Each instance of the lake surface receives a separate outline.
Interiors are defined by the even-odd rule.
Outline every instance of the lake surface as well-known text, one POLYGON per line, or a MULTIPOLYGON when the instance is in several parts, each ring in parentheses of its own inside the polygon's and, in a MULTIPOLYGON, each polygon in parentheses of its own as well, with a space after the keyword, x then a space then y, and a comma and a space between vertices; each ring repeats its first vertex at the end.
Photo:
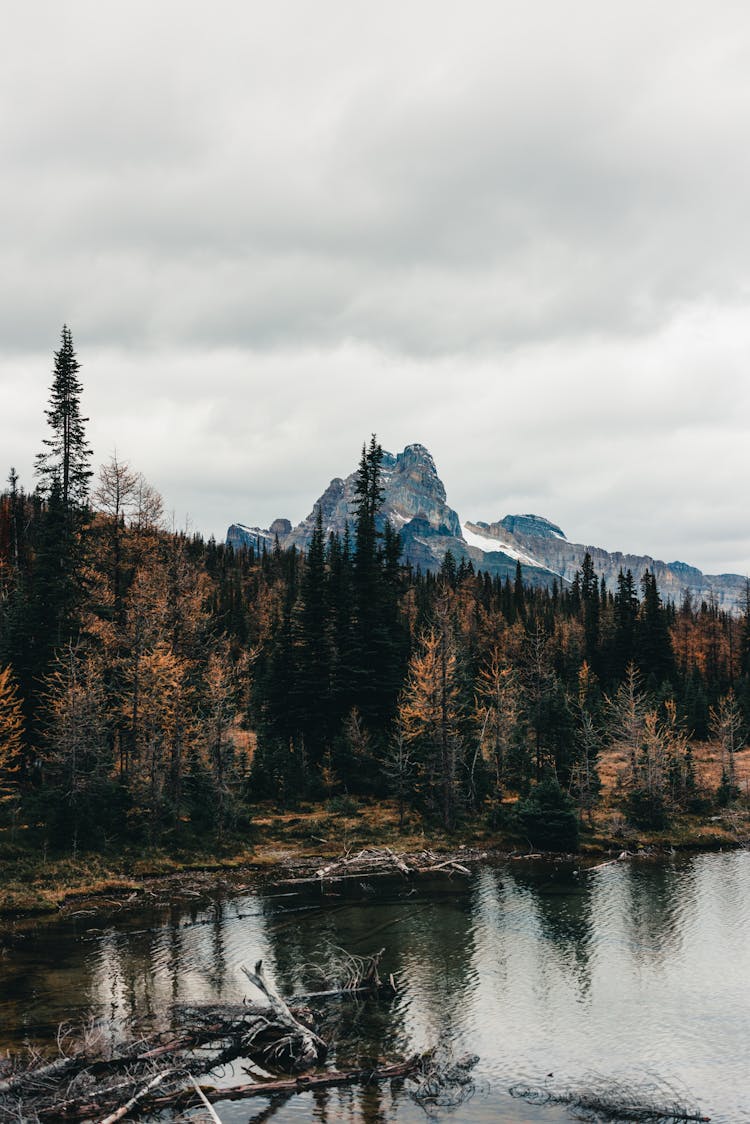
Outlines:
MULTIPOLYGON (((589 869, 570 863, 513 862, 482 866, 470 877, 411 883, 396 878, 348 885, 341 896, 323 896, 319 887, 292 893, 270 888, 221 893, 212 899, 101 918, 86 916, 9 938, 0 961, 0 1038, 4 1044, 50 1039, 60 1021, 95 1015, 105 1020, 116 1038, 131 1018, 158 1027, 168 1025, 173 1003, 256 998, 238 966, 262 959, 285 993, 300 990, 302 965, 322 961, 331 945, 364 955, 385 945, 383 967, 401 982, 397 999, 343 1007, 344 1030, 331 1058, 337 1066, 377 1057, 389 1059, 442 1042, 457 1054, 477 1054, 475 1096, 455 1110, 439 1110, 438 1120, 559 1124, 572 1118, 562 1103, 535 1104, 510 1095, 509 1089, 522 1083, 557 1098, 576 1088, 606 1090, 655 1088, 661 1101, 675 1100, 670 1088, 719 1124, 750 1123, 750 853, 742 851, 657 861, 636 860, 589 869)), ((224 1124, 253 1121, 425 1122, 425 1112, 405 1094, 385 1087, 319 1091, 272 1104, 260 1100, 216 1104, 224 1124)), ((247 1079, 237 1066, 222 1078, 228 1085, 247 1079)))

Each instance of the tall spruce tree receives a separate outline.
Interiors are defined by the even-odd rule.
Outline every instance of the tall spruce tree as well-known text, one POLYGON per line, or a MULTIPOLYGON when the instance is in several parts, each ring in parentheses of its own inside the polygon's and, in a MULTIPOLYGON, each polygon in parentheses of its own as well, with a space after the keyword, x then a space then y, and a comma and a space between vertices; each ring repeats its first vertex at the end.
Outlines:
POLYGON ((325 546, 321 508, 318 504, 313 535, 304 561, 299 600, 294 612, 293 629, 296 660, 296 674, 291 693, 290 702, 312 764, 320 764, 328 739, 331 715, 331 676, 332 668, 329 615, 328 578, 325 559, 325 546))
POLYGON ((590 553, 586 550, 583 562, 581 574, 581 587, 580 591, 583 614, 586 658, 589 665, 598 674, 600 670, 599 651, 600 615, 600 589, 590 553))
POLYGON ((667 613, 661 601, 655 576, 647 569, 640 580, 643 596, 638 621, 638 662, 641 671, 646 678, 648 686, 653 689, 665 682, 675 679, 674 653, 670 636, 667 613))
POLYGON ((639 602, 632 570, 628 569, 625 573, 620 569, 617 580, 617 590, 614 597, 614 630, 612 660, 613 679, 617 682, 622 678, 628 665, 634 660, 636 648, 636 631, 639 607, 639 602))
POLYGON ((368 445, 363 447, 355 484, 355 541, 352 582, 354 622, 352 632, 352 689, 353 701, 369 728, 383 730, 393 718, 406 654, 396 595, 400 538, 390 527, 384 531, 381 513, 384 497, 381 468, 384 452, 373 434, 368 445))
POLYGON ((91 449, 86 440, 85 423, 89 420, 81 415, 80 403, 82 387, 78 374, 80 367, 73 345, 72 335, 68 326, 63 326, 60 349, 55 353, 54 377, 50 392, 49 408, 45 411, 53 436, 43 439, 47 450, 36 457, 36 473, 41 478, 43 491, 49 495, 56 481, 61 505, 68 521, 72 522, 75 514, 85 510, 87 503, 89 481, 92 475, 90 467, 91 449))
POLYGON ((359 709, 368 722, 376 722, 380 711, 378 681, 384 658, 382 626, 379 609, 382 598, 382 575, 378 551, 377 517, 383 501, 381 477, 382 449, 373 433, 369 446, 363 446, 355 484, 355 544, 353 564, 354 621, 352 682, 354 698, 359 709))
POLYGON ((75 353, 70 330, 63 326, 60 349, 54 354, 54 375, 46 415, 52 435, 44 439, 45 451, 37 456, 35 470, 39 480, 36 499, 38 507, 32 542, 34 560, 24 592, 24 616, 27 627, 19 632, 16 665, 26 704, 32 743, 38 741, 38 703, 40 682, 49 671, 55 650, 73 639, 80 628, 80 612, 84 595, 84 534, 89 520, 88 495, 91 450, 86 440, 85 423, 88 419, 82 416, 80 404, 82 388, 78 374, 80 366, 75 353))

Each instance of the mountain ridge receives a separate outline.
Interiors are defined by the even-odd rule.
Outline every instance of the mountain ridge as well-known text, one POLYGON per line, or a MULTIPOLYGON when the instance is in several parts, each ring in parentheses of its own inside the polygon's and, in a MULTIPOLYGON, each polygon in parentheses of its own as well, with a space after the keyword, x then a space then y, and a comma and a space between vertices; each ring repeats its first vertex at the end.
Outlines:
MULTIPOLYGON (((463 520, 447 503, 447 493, 429 449, 418 443, 407 445, 401 453, 383 452, 382 473, 384 501, 380 516, 381 527, 388 519, 401 536, 405 559, 415 567, 432 571, 439 569, 449 550, 458 563, 465 557, 477 568, 502 578, 514 576, 519 561, 524 581, 534 585, 572 582, 588 551, 597 574, 613 589, 620 569, 630 569, 638 582, 647 569, 653 573, 664 600, 681 601, 687 593, 697 602, 713 599, 720 608, 737 610, 745 597, 746 579, 738 574, 709 575, 683 561, 665 562, 656 558, 569 541, 560 527, 545 517, 531 513, 510 515, 491 522, 463 520)), ((356 469, 346 477, 334 477, 314 505, 310 514, 293 527, 289 519, 276 519, 268 529, 237 523, 230 524, 225 541, 234 546, 273 547, 277 540, 282 548, 295 546, 304 551, 312 538, 318 506, 321 510, 324 532, 343 534, 347 524, 354 526, 356 469)))

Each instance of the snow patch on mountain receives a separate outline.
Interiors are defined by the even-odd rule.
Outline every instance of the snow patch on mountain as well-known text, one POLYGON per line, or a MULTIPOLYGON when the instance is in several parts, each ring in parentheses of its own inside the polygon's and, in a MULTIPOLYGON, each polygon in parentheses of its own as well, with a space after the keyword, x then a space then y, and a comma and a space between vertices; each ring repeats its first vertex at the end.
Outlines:
POLYGON ((472 546, 486 553, 500 551, 527 566, 541 567, 540 563, 528 554, 514 546, 493 536, 481 534, 474 530, 467 524, 462 524, 461 528, 464 538, 468 545, 472 546))

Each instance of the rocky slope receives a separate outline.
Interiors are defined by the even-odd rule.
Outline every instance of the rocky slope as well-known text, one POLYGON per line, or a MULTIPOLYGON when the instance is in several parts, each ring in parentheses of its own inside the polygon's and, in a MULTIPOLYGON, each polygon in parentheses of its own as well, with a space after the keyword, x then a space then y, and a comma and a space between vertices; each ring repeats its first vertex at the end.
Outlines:
MULTIPOLYGON (((475 567, 503 577, 513 577, 519 561, 525 582, 547 586, 554 580, 571 582, 588 549, 598 575, 613 589, 620 569, 630 569, 637 581, 647 569, 654 573, 663 598, 680 601, 688 590, 697 602, 713 596, 720 607, 737 609, 744 601, 746 581, 739 575, 707 575, 683 562, 666 563, 650 557, 613 552, 589 545, 569 542, 560 527, 537 514, 509 515, 495 522, 461 523, 458 514, 447 504, 446 493, 430 452, 421 444, 412 444, 398 454, 385 453, 382 464, 385 499, 380 521, 388 519, 401 535, 406 559, 424 571, 438 569, 448 550, 457 558, 471 559, 475 567)), ((294 545, 305 550, 311 537, 319 505, 325 531, 343 535, 347 523, 353 527, 355 471, 346 478, 334 478, 307 517, 294 528, 288 519, 278 519, 267 529, 236 523, 228 529, 227 542, 235 546, 272 547, 277 539, 282 549, 294 545)))

